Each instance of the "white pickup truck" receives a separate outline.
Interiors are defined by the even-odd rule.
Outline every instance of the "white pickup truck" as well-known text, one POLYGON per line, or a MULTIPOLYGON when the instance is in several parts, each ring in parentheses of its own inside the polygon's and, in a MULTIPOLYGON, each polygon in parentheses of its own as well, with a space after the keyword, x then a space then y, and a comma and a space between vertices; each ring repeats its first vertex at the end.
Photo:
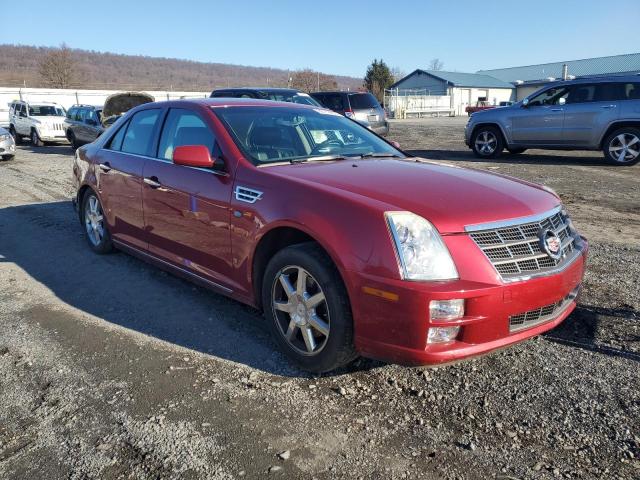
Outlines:
POLYGON ((41 146, 46 142, 68 142, 64 129, 64 122, 66 113, 64 109, 61 105, 51 102, 46 102, 30 103, 23 100, 15 101, 10 104, 9 112, 10 132, 18 143, 25 137, 29 137, 33 146, 41 146))

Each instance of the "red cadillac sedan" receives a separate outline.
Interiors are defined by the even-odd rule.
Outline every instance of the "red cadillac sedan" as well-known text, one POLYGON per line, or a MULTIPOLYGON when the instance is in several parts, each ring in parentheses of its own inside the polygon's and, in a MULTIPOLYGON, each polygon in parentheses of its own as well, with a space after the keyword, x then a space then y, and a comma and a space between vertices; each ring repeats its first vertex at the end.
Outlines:
POLYGON ((558 196, 547 188, 504 176, 429 162, 410 156, 356 122, 319 107, 246 99, 208 99, 151 103, 132 109, 95 142, 77 150, 73 169, 77 193, 75 201, 90 247, 99 254, 119 249, 263 311, 277 345, 301 368, 318 373, 335 369, 361 355, 409 365, 441 364, 477 355, 533 337, 560 324, 575 307, 588 249, 586 240, 577 233, 558 196))

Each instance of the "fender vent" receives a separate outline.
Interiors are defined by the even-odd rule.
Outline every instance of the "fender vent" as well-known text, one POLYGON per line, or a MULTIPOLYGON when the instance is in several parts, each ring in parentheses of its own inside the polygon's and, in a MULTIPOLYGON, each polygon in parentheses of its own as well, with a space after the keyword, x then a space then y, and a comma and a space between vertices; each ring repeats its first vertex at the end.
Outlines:
POLYGON ((236 186, 235 193, 236 200, 252 204, 261 199, 264 192, 262 192, 244 187, 236 186))

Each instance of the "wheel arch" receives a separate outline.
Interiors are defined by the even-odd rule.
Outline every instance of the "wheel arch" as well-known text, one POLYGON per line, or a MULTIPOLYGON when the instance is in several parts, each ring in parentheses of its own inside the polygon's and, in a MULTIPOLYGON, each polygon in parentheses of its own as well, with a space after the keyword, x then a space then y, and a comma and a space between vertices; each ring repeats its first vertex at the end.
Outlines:
POLYGON ((604 148, 604 143, 609 136, 616 130, 620 128, 629 127, 640 129, 640 120, 619 120, 610 124, 604 133, 601 137, 598 145, 600 149, 604 148))
POLYGON ((301 225, 287 222, 275 224, 261 235, 252 254, 250 262, 251 267, 250 276, 256 307, 262 310, 262 290, 264 273, 270 259, 279 251, 293 245, 312 242, 319 246, 335 266, 348 292, 349 288, 344 273, 344 267, 341 263, 335 251, 327 246, 316 233, 301 225))
POLYGON ((497 128, 501 135, 505 146, 509 145, 508 137, 506 135, 504 130, 502 126, 499 122, 493 121, 485 121, 474 125, 473 129, 469 138, 471 142, 478 129, 481 127, 486 127, 488 126, 497 128))

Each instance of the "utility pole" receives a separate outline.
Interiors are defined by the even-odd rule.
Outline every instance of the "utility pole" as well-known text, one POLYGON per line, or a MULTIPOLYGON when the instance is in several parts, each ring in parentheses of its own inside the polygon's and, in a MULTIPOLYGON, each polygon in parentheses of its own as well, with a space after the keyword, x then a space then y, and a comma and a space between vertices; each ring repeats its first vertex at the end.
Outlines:
POLYGON ((319 72, 317 72, 317 91, 320 91, 320 85, 319 72))

